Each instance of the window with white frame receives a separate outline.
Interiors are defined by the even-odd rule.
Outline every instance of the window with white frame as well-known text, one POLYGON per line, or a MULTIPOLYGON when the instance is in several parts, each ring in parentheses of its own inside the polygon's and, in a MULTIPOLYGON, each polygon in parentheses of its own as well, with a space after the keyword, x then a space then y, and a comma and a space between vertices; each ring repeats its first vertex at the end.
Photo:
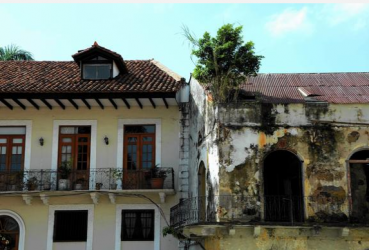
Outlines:
POLYGON ((88 210, 58 210, 54 212, 54 227, 53 242, 84 242, 87 240, 88 218, 88 210))
POLYGON ((122 210, 122 218, 121 227, 122 225, 121 234, 121 241, 154 241, 154 217, 155 213, 154 210, 122 210))

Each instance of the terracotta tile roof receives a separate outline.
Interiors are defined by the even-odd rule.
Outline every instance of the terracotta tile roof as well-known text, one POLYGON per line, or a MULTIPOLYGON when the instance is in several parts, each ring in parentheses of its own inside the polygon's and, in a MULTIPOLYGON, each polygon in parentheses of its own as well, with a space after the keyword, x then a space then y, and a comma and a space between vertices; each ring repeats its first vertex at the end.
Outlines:
POLYGON ((255 77, 250 77, 246 83, 242 85, 242 90, 249 94, 251 92, 255 92, 259 93, 263 102, 276 103, 304 103, 306 96, 313 98, 318 101, 323 101, 331 103, 369 103, 369 73, 292 73, 290 74, 260 74, 255 77))
POLYGON ((166 93, 175 93, 179 88, 181 84, 181 78, 177 75, 173 75, 171 71, 165 69, 157 66, 157 62, 150 60, 126 60, 126 64, 129 72, 118 76, 113 79, 105 80, 85 80, 81 79, 79 66, 74 62, 70 61, 66 62, 62 61, 14 61, 0 62, 0 93, 85 93, 129 93, 133 92, 137 93, 151 93, 155 92, 166 93))

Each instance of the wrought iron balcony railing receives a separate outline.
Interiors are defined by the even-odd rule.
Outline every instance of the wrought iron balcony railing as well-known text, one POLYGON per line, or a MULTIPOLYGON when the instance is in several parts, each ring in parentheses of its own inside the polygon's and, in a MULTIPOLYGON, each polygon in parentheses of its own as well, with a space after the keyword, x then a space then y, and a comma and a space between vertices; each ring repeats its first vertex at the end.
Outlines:
POLYGON ((303 197, 295 196, 266 196, 262 197, 256 196, 230 195, 216 196, 190 198, 182 200, 178 204, 171 208, 170 217, 171 226, 178 228, 191 225, 220 224, 271 224, 290 225, 327 224, 369 224, 369 220, 353 220, 349 215, 349 211, 350 197, 314 196, 303 197))
POLYGON ((80 170, 71 170, 67 172, 56 170, 42 170, 12 171, 0 171, 0 192, 9 191, 33 191, 40 190, 44 191, 59 190, 105 190, 148 189, 174 189, 174 170, 171 168, 159 168, 160 173, 149 170, 121 170, 109 168, 96 168, 98 169, 80 170))

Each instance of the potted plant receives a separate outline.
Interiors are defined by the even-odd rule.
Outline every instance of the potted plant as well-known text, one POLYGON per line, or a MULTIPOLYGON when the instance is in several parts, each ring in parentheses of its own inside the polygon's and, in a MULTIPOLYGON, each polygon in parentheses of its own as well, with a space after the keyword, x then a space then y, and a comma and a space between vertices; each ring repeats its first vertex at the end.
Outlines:
POLYGON ((151 188, 154 189, 162 189, 163 187, 164 181, 167 176, 167 171, 157 166, 160 164, 156 164, 154 168, 151 169, 151 181, 150 179, 151 184, 151 188))
POLYGON ((51 189, 51 185, 49 181, 47 181, 43 183, 43 190, 50 190, 51 189))
POLYGON ((38 185, 38 181, 36 177, 30 177, 32 178, 28 179, 26 184, 28 191, 32 191, 36 189, 38 185))
POLYGON ((103 183, 96 183, 95 185, 95 189, 98 190, 100 190, 103 185, 103 183))
POLYGON ((66 162, 62 162, 59 168, 60 180, 59 178, 58 185, 58 189, 61 190, 67 190, 70 188, 70 184, 69 177, 72 171, 72 159, 70 159, 70 160, 66 162))
POLYGON ((83 188, 83 186, 85 182, 85 178, 83 177, 79 178, 78 178, 75 183, 75 190, 82 190, 83 188))
POLYGON ((123 171, 119 169, 113 169, 112 172, 112 176, 115 181, 113 182, 115 183, 111 183, 110 188, 114 190, 115 189, 117 189, 118 183, 119 182, 121 182, 123 175, 123 171))
POLYGON ((15 171, 17 172, 12 172, 11 176, 10 174, 8 190, 12 191, 16 191, 21 190, 23 182, 23 180, 24 176, 23 171, 15 171))

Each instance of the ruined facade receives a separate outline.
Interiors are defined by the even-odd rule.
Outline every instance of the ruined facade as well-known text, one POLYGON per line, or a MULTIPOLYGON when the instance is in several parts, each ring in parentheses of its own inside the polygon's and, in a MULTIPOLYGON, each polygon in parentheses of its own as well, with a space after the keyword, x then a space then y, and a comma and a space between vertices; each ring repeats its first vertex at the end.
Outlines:
POLYGON ((243 101, 224 104, 214 104, 210 94, 193 78, 190 83, 190 144, 189 199, 182 200, 171 212, 171 225, 189 238, 202 244, 207 249, 369 249, 369 194, 369 111, 368 100, 369 73, 337 73, 335 74, 266 74, 252 78, 242 86, 243 101))

